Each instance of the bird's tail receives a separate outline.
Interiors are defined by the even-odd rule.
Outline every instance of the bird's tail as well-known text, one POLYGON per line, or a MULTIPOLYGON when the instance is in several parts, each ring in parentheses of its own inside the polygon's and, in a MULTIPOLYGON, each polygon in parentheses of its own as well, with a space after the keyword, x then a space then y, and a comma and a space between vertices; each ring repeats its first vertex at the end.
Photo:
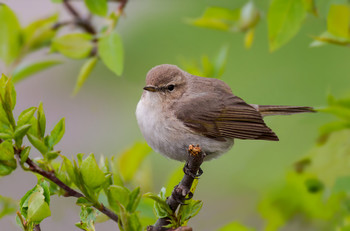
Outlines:
POLYGON ((311 107, 301 106, 285 106, 265 105, 252 105, 254 108, 260 112, 262 116, 279 115, 287 115, 299 113, 314 112, 316 111, 311 107))

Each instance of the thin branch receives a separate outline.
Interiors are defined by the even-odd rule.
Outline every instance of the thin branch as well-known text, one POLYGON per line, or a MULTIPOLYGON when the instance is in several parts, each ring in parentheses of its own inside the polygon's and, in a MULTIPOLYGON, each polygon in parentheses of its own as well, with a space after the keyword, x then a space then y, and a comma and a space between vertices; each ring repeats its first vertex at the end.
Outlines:
POLYGON ((121 16, 123 14, 124 10, 125 7, 128 1, 129 0, 120 0, 120 2, 119 0, 120 4, 118 8, 118 12, 121 16))
MULTIPOLYGON (((77 10, 73 7, 69 1, 70 0, 63 0, 63 4, 69 13, 74 17, 74 21, 72 23, 78 26, 79 26, 87 32, 91 34, 96 34, 96 31, 91 22, 89 19, 90 18, 83 18, 77 10)), ((65 25, 64 23, 63 25, 65 25)))
MULTIPOLYGON (((201 171, 200 167, 203 162, 204 156, 205 158, 205 153, 201 151, 200 147, 198 145, 196 146, 190 145, 188 151, 189 154, 184 169, 185 174, 179 185, 176 186, 172 192, 171 196, 167 198, 167 203, 173 212, 176 211, 180 204, 184 204, 186 199, 187 195, 191 194, 190 190, 195 179, 197 174, 201 171)), ((148 226, 146 231, 171 231, 175 229, 163 228, 171 223, 169 218, 161 218, 152 226, 148 226)), ((180 227, 174 230, 176 231, 180 230, 185 231, 193 230, 189 227, 180 227)))
MULTIPOLYGON (((64 183, 59 179, 56 177, 55 173, 50 171, 46 171, 42 169, 33 161, 29 158, 27 158, 26 162, 29 166, 28 170, 29 170, 38 174, 50 180, 60 187, 61 188, 66 191, 66 195, 64 196, 70 196, 78 198, 82 197, 86 197, 83 194, 71 188, 64 183)), ((94 207, 102 213, 104 214, 114 221, 118 223, 119 218, 118 217, 115 213, 107 208, 101 203, 98 205, 94 205, 94 207)), ((23 151, 15 148, 15 151, 19 158, 20 160, 21 151, 23 151)))

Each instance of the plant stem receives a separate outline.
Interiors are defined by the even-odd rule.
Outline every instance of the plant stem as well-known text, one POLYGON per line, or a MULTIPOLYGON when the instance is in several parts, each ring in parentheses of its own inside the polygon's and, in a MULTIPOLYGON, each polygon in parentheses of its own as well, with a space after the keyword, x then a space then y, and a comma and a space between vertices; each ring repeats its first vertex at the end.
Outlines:
MULTIPOLYGON (((67 192, 65 196, 70 196, 78 198, 82 197, 86 197, 83 194, 71 188, 60 180, 61 179, 58 179, 53 171, 46 171, 39 167, 34 161, 29 158, 26 161, 29 167, 28 170, 36 173, 55 183, 55 184, 67 192)), ((107 208, 101 203, 99 205, 93 206, 99 211, 107 216, 114 221, 118 223, 119 218, 118 217, 115 213, 107 208)), ((23 150, 19 149, 16 149, 15 147, 15 151, 19 158, 20 160, 21 151, 23 150)))
MULTIPOLYGON (((180 183, 176 186, 172 192, 171 196, 166 201, 169 206, 174 213, 176 211, 180 204, 184 204, 187 195, 190 194, 190 190, 198 172, 200 171, 200 167, 203 162, 204 156, 205 158, 205 153, 203 153, 198 145, 196 146, 190 145, 188 151, 189 155, 185 165, 184 170, 186 169, 185 174, 183 178, 180 183)), ((193 230, 188 227, 179 227, 175 229, 163 228, 171 223, 169 218, 159 218, 156 223, 152 226, 148 226, 146 231, 164 231, 181 230, 185 231, 186 230, 193 230)))

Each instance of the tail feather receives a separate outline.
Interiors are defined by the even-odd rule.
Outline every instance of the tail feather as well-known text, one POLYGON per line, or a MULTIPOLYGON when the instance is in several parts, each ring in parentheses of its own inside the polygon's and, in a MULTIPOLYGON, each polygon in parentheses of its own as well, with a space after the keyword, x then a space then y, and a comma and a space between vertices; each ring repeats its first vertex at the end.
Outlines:
POLYGON ((252 105, 254 108, 260 112, 262 116, 279 115, 287 115, 300 113, 304 113, 315 112, 315 111, 312 107, 300 106, 286 106, 266 105, 252 105))

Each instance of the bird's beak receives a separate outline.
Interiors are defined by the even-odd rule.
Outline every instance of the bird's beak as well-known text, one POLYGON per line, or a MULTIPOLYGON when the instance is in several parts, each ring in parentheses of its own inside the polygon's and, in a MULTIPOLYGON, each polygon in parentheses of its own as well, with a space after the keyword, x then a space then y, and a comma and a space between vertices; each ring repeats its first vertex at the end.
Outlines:
POLYGON ((156 88, 153 86, 145 86, 143 89, 147 91, 154 92, 156 91, 156 88))

